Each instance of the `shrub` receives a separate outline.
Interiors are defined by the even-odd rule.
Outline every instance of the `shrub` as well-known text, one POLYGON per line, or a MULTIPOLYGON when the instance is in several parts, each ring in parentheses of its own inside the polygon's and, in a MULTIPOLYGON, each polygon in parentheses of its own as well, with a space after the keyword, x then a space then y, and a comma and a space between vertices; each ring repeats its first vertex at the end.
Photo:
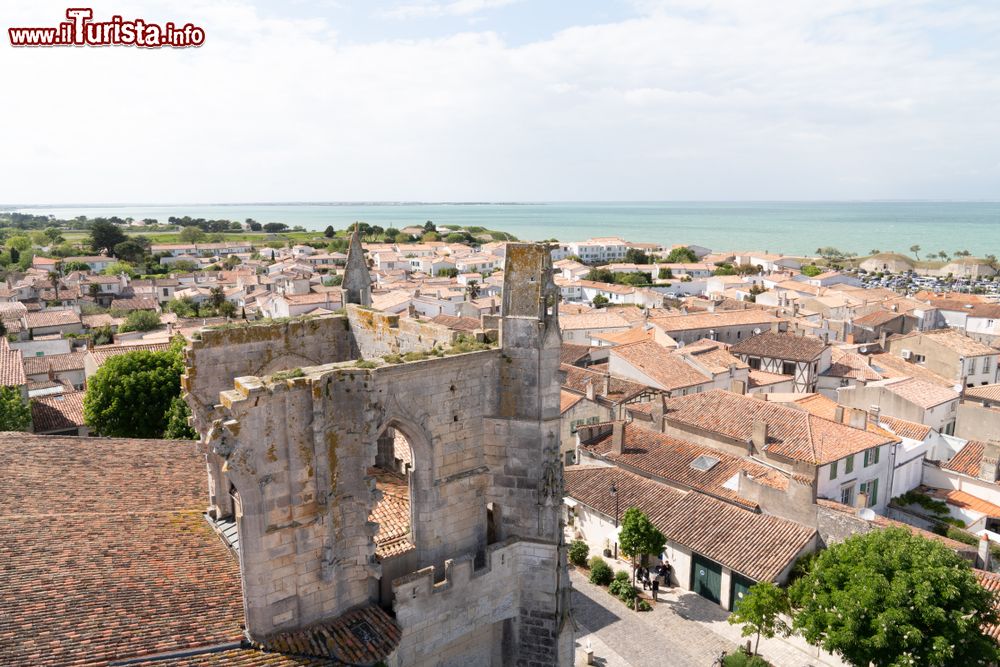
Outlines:
POLYGON ((580 540, 576 540, 571 543, 568 552, 568 556, 571 563, 577 566, 582 567, 586 566, 589 553, 589 547, 586 542, 580 540))
POLYGON ((742 651, 737 652, 726 656, 724 663, 725 667, 770 667, 770 663, 759 656, 751 656, 742 651))
POLYGON ((595 556, 590 559, 590 575, 589 579, 591 583, 602 586, 606 586, 612 582, 614 574, 612 570, 600 556, 595 556))
POLYGON ((637 605, 637 611, 644 612, 651 611, 652 607, 646 600, 640 599, 637 605))

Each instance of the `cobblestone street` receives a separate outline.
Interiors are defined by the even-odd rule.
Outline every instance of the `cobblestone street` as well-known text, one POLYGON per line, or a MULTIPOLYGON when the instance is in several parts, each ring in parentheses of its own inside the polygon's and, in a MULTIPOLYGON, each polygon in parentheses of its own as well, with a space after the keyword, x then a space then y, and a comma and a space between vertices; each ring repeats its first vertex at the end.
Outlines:
MULTIPOLYGON (((727 623, 728 612, 693 593, 678 589, 661 593, 659 602, 651 612, 635 613, 601 587, 591 585, 579 571, 572 571, 574 617, 579 627, 577 637, 578 665, 586 664, 578 658, 589 644, 594 653, 594 664, 604 667, 709 667, 722 651, 733 652, 744 639, 740 637, 740 628, 727 623)), ((817 656, 817 650, 807 645, 798 637, 784 639, 760 640, 760 653, 776 667, 844 667, 844 663, 834 656, 824 653, 817 656)))

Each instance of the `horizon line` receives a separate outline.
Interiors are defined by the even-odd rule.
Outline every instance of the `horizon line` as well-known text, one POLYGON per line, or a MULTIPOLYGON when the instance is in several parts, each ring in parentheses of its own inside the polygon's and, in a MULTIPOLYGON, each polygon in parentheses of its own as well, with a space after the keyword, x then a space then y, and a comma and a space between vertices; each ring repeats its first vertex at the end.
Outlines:
POLYGON ((58 208, 168 207, 231 206, 284 206, 288 205, 311 206, 389 206, 394 205, 423 206, 446 205, 486 205, 503 206, 565 204, 843 204, 888 203, 934 204, 941 203, 969 203, 998 204, 1000 200, 992 199, 958 199, 954 198, 926 199, 875 198, 871 199, 727 199, 711 200, 707 199, 623 200, 411 200, 319 200, 200 202, 167 203, 161 202, 105 202, 39 203, 35 204, 15 203, 0 203, 0 212, 8 212, 17 209, 58 208))

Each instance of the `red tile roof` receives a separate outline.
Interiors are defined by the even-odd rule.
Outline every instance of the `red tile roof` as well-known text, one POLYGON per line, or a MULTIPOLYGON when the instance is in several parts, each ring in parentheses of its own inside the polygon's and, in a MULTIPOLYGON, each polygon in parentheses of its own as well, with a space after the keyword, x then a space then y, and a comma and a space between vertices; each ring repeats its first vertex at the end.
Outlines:
POLYGON ((690 493, 673 507, 669 518, 657 526, 669 538, 756 581, 772 581, 811 544, 817 532, 813 528, 774 516, 745 510, 698 493, 690 493))
POLYGON ((62 309, 60 310, 46 310, 26 313, 24 317, 27 329, 60 326, 69 326, 82 323, 79 315, 73 310, 62 309))
POLYGON ((565 494, 610 518, 614 518, 616 510, 616 498, 609 492, 613 484, 616 488, 617 498, 617 508, 620 515, 633 506, 643 511, 655 523, 665 516, 671 507, 683 498, 685 493, 614 466, 583 466, 568 466, 564 471, 564 482, 565 494))
POLYGON ((162 440, 99 439, 0 434, 0 475, 6 480, 0 499, 0 555, 4 568, 4 594, 0 600, 0 663, 24 665, 83 665, 231 641, 241 640, 242 605, 239 566, 202 516, 205 504, 203 456, 194 443, 162 440))
POLYGON ((35 433, 44 433, 74 429, 84 425, 83 410, 83 399, 85 392, 77 391, 31 399, 32 425, 35 433))
POLYGON ((949 470, 973 477, 978 477, 980 473, 980 469, 985 443, 981 441, 969 440, 962 448, 951 460, 941 466, 944 469, 949 470))
POLYGON ((813 415, 805 411, 720 390, 668 399, 665 414, 668 422, 689 426, 743 442, 752 439, 754 422, 763 421, 768 424, 767 453, 814 464, 825 464, 872 447, 897 442, 898 438, 888 438, 813 415))
POLYGON ((990 401, 1000 403, 1000 384, 990 384, 964 389, 964 396, 980 401, 990 401))
POLYGON ((83 370, 84 366, 84 362, 85 352, 70 352, 72 353, 48 355, 39 357, 28 357, 24 359, 24 366, 26 375, 32 375, 47 374, 50 370, 55 373, 76 370, 83 370))
POLYGON ((823 340, 810 336, 801 336, 785 332, 773 332, 767 331, 737 343, 730 348, 730 352, 735 355, 739 355, 805 362, 813 361, 819 357, 827 346, 823 340))
MULTIPOLYGON (((631 468, 681 486, 698 490, 746 507, 756 507, 755 503, 739 496, 738 492, 723 486, 743 470, 753 478, 770 478, 775 471, 771 468, 744 458, 739 458, 705 446, 698 445, 631 424, 625 424, 623 434, 623 448, 621 456, 612 452, 612 433, 608 433, 582 442, 582 448, 592 454, 611 462, 631 468), (703 456, 719 461, 707 470, 699 470, 691 467, 692 462, 703 456)), ((765 481, 769 486, 782 485, 787 486, 787 479, 765 481)), ((582 440, 586 433, 581 433, 582 440)))
POLYGON ((21 350, 12 350, 5 336, 0 336, 0 387, 7 386, 16 387, 24 385, 27 383, 21 350))
POLYGON ((653 380, 663 390, 670 391, 707 383, 712 379, 698 370, 681 358, 654 341, 644 341, 610 348, 609 356, 619 358, 653 380))
POLYGON ((145 344, 123 345, 112 345, 98 346, 91 349, 87 354, 90 354, 98 366, 103 365, 109 358, 135 351, 163 351, 169 349, 171 343, 149 343, 145 344))

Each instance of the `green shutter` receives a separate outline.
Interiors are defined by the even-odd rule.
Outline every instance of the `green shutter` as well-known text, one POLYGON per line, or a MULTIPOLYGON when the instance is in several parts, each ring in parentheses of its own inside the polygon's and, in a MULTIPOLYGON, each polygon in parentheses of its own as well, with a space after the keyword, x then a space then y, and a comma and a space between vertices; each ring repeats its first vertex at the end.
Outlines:
POLYGON ((849 474, 852 473, 854 464, 854 456, 852 455, 845 458, 845 474, 849 474))
POLYGON ((871 491, 869 499, 869 505, 874 506, 877 502, 878 482, 877 478, 870 483, 870 487, 871 491))
POLYGON ((873 450, 872 463, 873 465, 879 463, 880 447, 874 447, 873 450))
POLYGON ((838 470, 838 462, 834 461, 830 466, 830 480, 833 480, 837 478, 838 470))

